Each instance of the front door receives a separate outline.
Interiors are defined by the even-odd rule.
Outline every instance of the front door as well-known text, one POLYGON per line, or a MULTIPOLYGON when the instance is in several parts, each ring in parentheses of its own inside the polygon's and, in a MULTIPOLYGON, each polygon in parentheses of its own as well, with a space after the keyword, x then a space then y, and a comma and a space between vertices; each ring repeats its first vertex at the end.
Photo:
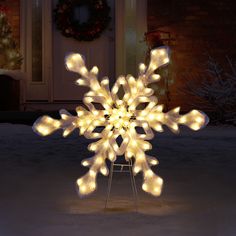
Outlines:
MULTIPOLYGON (((111 0, 107 2, 111 8, 110 15, 112 19, 108 28, 102 33, 101 37, 93 41, 85 42, 76 41, 75 39, 62 36, 60 32, 56 28, 54 23, 53 28, 53 93, 54 93, 53 97, 55 101, 68 101, 81 100, 85 91, 87 90, 87 88, 75 86, 75 80, 78 79, 79 74, 74 74, 66 70, 64 64, 64 59, 67 54, 71 52, 77 52, 81 54, 85 57, 86 61, 86 65, 90 70, 93 66, 97 66, 99 69, 99 77, 109 76, 110 80, 114 80, 115 72, 115 49, 114 40, 115 36, 114 23, 114 1, 111 0)), ((54 8, 56 5, 58 0, 54 0, 54 8)), ((87 14, 81 14, 82 16, 87 14)))

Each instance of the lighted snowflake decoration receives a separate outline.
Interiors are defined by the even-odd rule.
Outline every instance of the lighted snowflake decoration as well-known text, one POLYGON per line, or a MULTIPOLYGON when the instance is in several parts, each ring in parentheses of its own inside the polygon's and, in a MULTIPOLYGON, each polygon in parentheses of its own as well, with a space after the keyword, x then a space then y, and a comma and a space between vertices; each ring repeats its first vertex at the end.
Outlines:
POLYGON ((65 61, 67 70, 78 73, 83 77, 76 81, 77 84, 89 87, 90 91, 85 94, 83 101, 88 110, 81 106, 76 107, 77 116, 73 116, 65 110, 60 110, 61 120, 56 120, 48 116, 40 117, 34 124, 33 128, 36 133, 43 136, 48 135, 59 129, 63 129, 63 136, 65 137, 78 127, 80 131, 80 135, 84 135, 87 139, 98 139, 87 147, 89 150, 95 152, 94 156, 88 159, 82 160, 82 165, 90 167, 89 171, 82 177, 77 180, 78 190, 80 195, 87 195, 93 192, 96 188, 96 177, 99 172, 107 176, 109 172, 105 162, 107 158, 114 163, 117 156, 123 155, 127 161, 131 158, 134 158, 133 171, 135 175, 139 172, 143 173, 143 179, 142 189, 147 192, 155 196, 159 196, 162 190, 163 180, 152 171, 151 166, 159 164, 157 159, 144 153, 152 147, 148 140, 152 139, 154 135, 152 129, 162 133, 162 126, 166 125, 174 132, 178 132, 179 128, 179 124, 185 125, 194 130, 198 130, 206 125, 208 121, 208 117, 202 112, 194 110, 184 115, 179 114, 180 108, 178 107, 166 113, 163 112, 163 105, 158 105, 157 99, 153 94, 153 89, 147 87, 150 83, 160 81, 160 75, 153 73, 156 69, 169 63, 169 52, 167 47, 161 47, 151 51, 151 59, 148 68, 144 64, 140 64, 139 69, 139 75, 137 79, 130 75, 119 77, 110 91, 109 86, 109 81, 107 77, 98 82, 98 68, 94 67, 89 71, 85 65, 83 57, 79 54, 71 54, 66 57, 65 61), (124 95, 120 99, 118 91, 123 86, 124 95), (122 143, 119 145, 117 141, 118 136, 122 136, 122 143), (146 105, 141 110, 137 107, 142 103, 146 105), (100 104, 103 109, 97 109, 95 104, 100 104), (97 127, 104 127, 100 132, 96 131, 97 127), (144 133, 137 132, 137 127, 142 129, 144 133))

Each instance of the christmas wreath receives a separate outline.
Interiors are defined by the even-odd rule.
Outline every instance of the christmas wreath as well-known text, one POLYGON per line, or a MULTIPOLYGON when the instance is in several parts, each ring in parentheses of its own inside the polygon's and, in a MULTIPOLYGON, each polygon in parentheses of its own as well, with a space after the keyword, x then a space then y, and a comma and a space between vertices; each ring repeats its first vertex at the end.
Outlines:
POLYGON ((54 17, 57 27, 57 29, 61 31, 62 35, 68 37, 72 37, 77 40, 82 41, 91 41, 100 36, 102 32, 106 29, 111 19, 109 14, 110 12, 110 8, 108 5, 106 0, 60 0, 56 7, 54 11, 54 17), (86 21, 82 22, 80 18, 80 11, 84 10, 85 7, 88 15, 86 21), (76 17, 76 12, 79 16, 79 17, 76 17))

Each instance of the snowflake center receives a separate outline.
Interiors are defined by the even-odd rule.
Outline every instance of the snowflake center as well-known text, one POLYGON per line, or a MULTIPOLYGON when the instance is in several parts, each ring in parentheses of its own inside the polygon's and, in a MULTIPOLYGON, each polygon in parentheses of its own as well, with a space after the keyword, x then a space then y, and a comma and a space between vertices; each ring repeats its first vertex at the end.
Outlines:
POLYGON ((130 121, 133 115, 126 107, 126 106, 123 105, 117 108, 113 108, 110 112, 109 117, 109 122, 114 128, 119 129, 124 128, 124 129, 128 128, 131 122, 130 121))

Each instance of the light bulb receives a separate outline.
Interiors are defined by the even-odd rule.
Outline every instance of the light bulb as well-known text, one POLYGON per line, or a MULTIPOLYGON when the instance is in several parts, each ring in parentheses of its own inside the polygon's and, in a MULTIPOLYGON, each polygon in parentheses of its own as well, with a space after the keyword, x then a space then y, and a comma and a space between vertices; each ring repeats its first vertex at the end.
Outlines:
POLYGON ((179 129, 177 124, 175 123, 173 123, 171 127, 174 131, 178 131, 179 129))
POLYGON ((107 79, 103 79, 101 82, 101 84, 106 85, 110 84, 109 83, 109 80, 107 79))
POLYGON ((109 175, 108 174, 108 171, 106 167, 103 166, 100 171, 101 171, 101 173, 105 176, 109 175))
POLYGON ((87 70, 85 66, 84 66, 80 68, 80 73, 82 74, 86 74, 87 72, 87 70))
POLYGON ((146 65, 144 63, 140 63, 139 65, 139 69, 141 73, 144 73, 146 69, 146 65))
POLYGON ((84 181, 80 178, 79 180, 78 178, 76 182, 78 186, 80 186, 83 182, 84 181))
POLYGON ((196 120, 199 124, 200 123, 204 122, 204 119, 201 117, 197 117, 196 120))
POLYGON ((126 154, 128 158, 131 158, 133 156, 132 152, 128 151, 127 150, 126 154))
POLYGON ((159 54, 162 56, 165 55, 165 50, 163 49, 161 50, 159 50, 159 54))
POLYGON ((90 170, 89 173, 91 177, 95 177, 96 176, 96 172, 94 170, 90 170))
POLYGON ((89 186, 91 189, 95 189, 96 188, 96 184, 93 182, 92 181, 89 185, 89 186))
POLYGON ((144 145, 143 143, 143 148, 144 150, 148 150, 151 149, 151 145, 149 143, 145 143, 144 145))
POLYGON ((152 79, 156 81, 160 80, 161 76, 160 78, 160 75, 156 74, 154 74, 151 76, 151 80, 152 79))
POLYGON ((163 129, 161 124, 156 124, 154 127, 155 130, 159 132, 163 132, 163 129))
POLYGON ((83 160, 81 164, 84 166, 88 166, 89 164, 90 163, 86 160, 83 160))
POLYGON ((85 85, 86 84, 84 80, 80 79, 78 79, 77 81, 76 79, 76 84, 81 85, 85 85))
POLYGON ((63 137, 65 137, 69 135, 70 131, 69 130, 65 130, 63 133, 63 137))
POLYGON ((140 167, 136 166, 133 168, 133 172, 136 174, 140 171, 140 167))
POLYGON ((72 58, 73 61, 80 61, 82 58, 80 54, 72 54, 71 58, 72 58))
POLYGON ((93 74, 97 75, 99 71, 98 67, 96 66, 94 66, 91 71, 93 74))
POLYGON ((163 183, 163 179, 159 177, 157 177, 156 182, 160 185, 164 184, 163 183))
POLYGON ((179 113, 180 111, 180 107, 175 107, 177 108, 173 109, 174 113, 179 113))
POLYGON ((148 116, 149 120, 154 120, 155 116, 154 114, 150 113, 148 116))
POLYGON ((68 68, 68 69, 72 69, 73 67, 73 63, 71 62, 67 62, 66 65, 68 68))
POLYGON ((149 178, 153 176, 153 171, 149 169, 150 170, 145 171, 145 177, 149 177, 149 178))
POLYGON ((152 50, 151 53, 154 57, 155 56, 157 55, 157 50, 152 50))
POLYGON ((164 65, 165 64, 169 63, 169 58, 164 58, 163 61, 164 65))
POLYGON ((161 190, 160 188, 156 187, 154 189, 155 194, 160 194, 161 190))
POLYGON ((148 189, 147 184, 143 183, 145 184, 142 184, 142 189, 145 191, 149 190, 148 189))
POLYGON ((95 162, 98 164, 104 163, 103 162, 103 158, 101 157, 97 157, 95 162))
POLYGON ((87 189, 85 185, 82 185, 81 187, 80 185, 80 189, 81 193, 86 193, 87 189))
POLYGON ((190 125, 190 128, 196 131, 200 129, 201 127, 198 123, 194 123, 190 125))
POLYGON ((179 121, 181 123, 186 123, 187 120, 185 116, 184 116, 180 118, 179 121))

